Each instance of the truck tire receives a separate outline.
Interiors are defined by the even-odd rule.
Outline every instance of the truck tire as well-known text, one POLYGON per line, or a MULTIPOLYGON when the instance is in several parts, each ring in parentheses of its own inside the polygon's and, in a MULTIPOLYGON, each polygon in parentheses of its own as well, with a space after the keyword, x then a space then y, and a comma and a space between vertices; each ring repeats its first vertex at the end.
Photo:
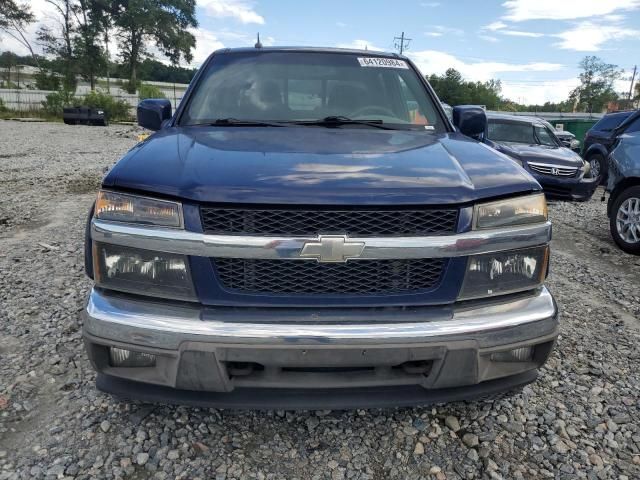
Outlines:
POLYGON ((636 255, 640 255, 640 185, 636 185, 627 188, 618 194, 613 203, 609 217, 611 234, 616 244, 625 252, 636 255))

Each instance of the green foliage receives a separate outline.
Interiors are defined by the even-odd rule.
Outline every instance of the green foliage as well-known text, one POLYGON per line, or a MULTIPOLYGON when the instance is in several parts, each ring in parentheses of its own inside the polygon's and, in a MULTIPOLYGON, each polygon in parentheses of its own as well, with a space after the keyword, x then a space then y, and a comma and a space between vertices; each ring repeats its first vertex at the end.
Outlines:
MULTIPOLYGON (((175 66, 167 65, 151 58, 146 58, 139 64, 137 76, 140 81, 151 81, 188 84, 196 73, 197 69, 192 69, 175 66)), ((110 63, 110 70, 115 77, 125 78, 129 77, 128 65, 124 63, 110 63)))
POLYGON ((117 99, 102 91, 92 91, 86 95, 82 101, 82 104, 92 108, 104 110, 110 120, 128 120, 130 117, 130 106, 125 100, 117 99))
POLYGON ((1 98, 0 100, 0 113, 3 113, 7 111, 8 110, 4 104, 3 100, 1 98))
POLYGON ((470 104, 473 105, 483 105, 490 109, 496 109, 500 107, 502 100, 500 95, 501 89, 500 81, 496 80, 492 80, 485 82, 479 82, 465 81, 462 76, 457 70, 450 68, 442 75, 433 74, 426 78, 439 96, 440 100, 453 106, 470 104))
POLYGON ((129 83, 131 87, 137 86, 138 80, 137 72, 140 61, 147 56, 146 43, 151 42, 155 43, 157 47, 174 65, 184 58, 189 63, 192 59, 192 52, 195 47, 195 37, 188 29, 199 26, 195 17, 195 0, 115 0, 112 8, 114 25, 117 31, 122 59, 128 65, 129 83))
POLYGON ((28 3, 19 3, 14 0, 2 0, 0 3, 0 29, 4 30, 5 29, 15 28, 15 25, 32 23, 35 19, 29 7, 28 3))
POLYGON ((579 76, 581 84, 572 91, 569 98, 576 103, 579 111, 592 112, 601 112, 605 110, 607 103, 618 99, 618 95, 614 88, 614 82, 621 77, 622 72, 617 65, 607 64, 598 57, 594 56, 586 56, 580 63, 580 67, 582 71, 579 76))
POLYGON ((74 96, 73 92, 66 90, 60 90, 46 96, 46 100, 42 102, 43 108, 46 114, 53 116, 61 116, 63 112, 63 107, 71 106, 79 104, 79 100, 74 96))
POLYGON ((140 100, 152 98, 166 98, 166 97, 160 88, 154 85, 142 84, 138 90, 138 95, 140 100))
POLYGON ((60 89, 60 79, 58 75, 52 72, 42 69, 35 75, 36 88, 40 90, 52 90, 56 91, 60 89))

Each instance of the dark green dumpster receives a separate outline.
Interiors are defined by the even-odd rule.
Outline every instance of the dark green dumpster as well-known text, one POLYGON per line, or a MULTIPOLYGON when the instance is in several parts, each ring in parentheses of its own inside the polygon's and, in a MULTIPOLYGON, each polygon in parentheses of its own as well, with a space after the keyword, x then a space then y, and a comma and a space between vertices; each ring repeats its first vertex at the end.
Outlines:
POLYGON ((582 119, 568 118, 564 118, 550 119, 548 120, 554 127, 562 123, 563 130, 573 133, 580 142, 583 142, 586 133, 599 119, 595 118, 591 119, 582 119))

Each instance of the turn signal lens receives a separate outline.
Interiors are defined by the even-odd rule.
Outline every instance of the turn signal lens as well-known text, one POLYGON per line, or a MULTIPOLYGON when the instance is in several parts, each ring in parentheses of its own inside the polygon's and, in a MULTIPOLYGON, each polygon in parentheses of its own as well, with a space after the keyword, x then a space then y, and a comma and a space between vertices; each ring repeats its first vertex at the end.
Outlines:
POLYGON ((498 228, 502 227, 546 222, 548 217, 547 204, 544 194, 535 194, 522 197, 501 200, 499 201, 476 205, 474 209, 474 229, 498 228))
POLYGON ((183 228, 182 204, 175 202, 156 199, 140 196, 102 190, 98 194, 94 216, 99 219, 106 220, 179 228, 183 228))
POLYGON ((546 276, 549 256, 549 246, 542 246, 527 249, 479 255, 469 257, 465 277, 459 299, 464 300, 486 297, 533 289, 542 284, 546 276))

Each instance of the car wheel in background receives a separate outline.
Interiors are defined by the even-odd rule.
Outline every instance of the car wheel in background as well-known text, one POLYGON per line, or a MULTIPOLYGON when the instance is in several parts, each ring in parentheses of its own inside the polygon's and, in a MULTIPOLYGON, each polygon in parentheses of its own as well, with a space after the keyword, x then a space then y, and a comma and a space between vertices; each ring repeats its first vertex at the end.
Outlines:
POLYGON ((591 170, 591 178, 600 178, 602 183, 604 179, 604 175, 606 171, 606 161, 604 156, 600 154, 594 154, 589 156, 587 161, 589 162, 591 170))
POLYGON ((631 254, 640 255, 640 186, 633 186, 624 190, 618 195, 613 204, 610 215, 610 230, 615 243, 624 251, 631 254))

